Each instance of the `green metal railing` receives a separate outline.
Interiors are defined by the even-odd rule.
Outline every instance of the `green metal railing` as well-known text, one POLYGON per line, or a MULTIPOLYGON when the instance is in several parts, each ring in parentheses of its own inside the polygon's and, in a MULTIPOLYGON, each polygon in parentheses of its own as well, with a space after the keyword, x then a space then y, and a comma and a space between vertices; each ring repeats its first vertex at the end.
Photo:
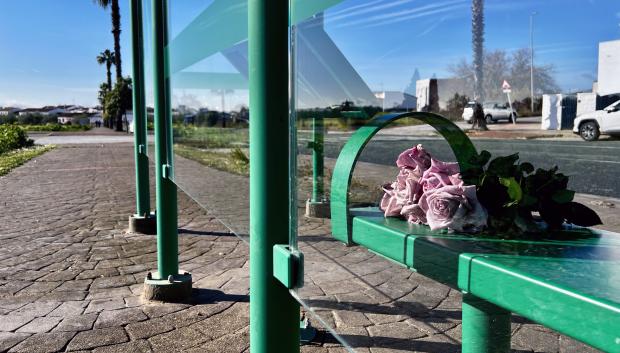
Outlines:
POLYGON ((144 46, 142 4, 142 0, 131 0, 130 8, 131 14, 132 45, 133 63, 133 107, 134 141, 135 170, 136 178, 136 215, 142 217, 149 217, 151 209, 150 200, 150 191, 147 146, 147 119, 145 97, 144 54, 144 46))
POLYGON ((289 155, 289 124, 288 34, 289 12, 288 0, 248 0, 248 15, 250 91, 250 110, 252 115, 250 127, 250 346, 253 353, 299 352, 299 305, 290 294, 287 288, 273 276, 273 246, 279 244, 288 244, 289 224, 289 199, 288 187, 289 155))
POLYGON ((160 279, 178 275, 178 249, 177 210, 177 189, 173 179, 173 150, 169 76, 167 46, 168 41, 167 0, 152 0, 153 20, 153 77, 155 105, 155 165, 156 187, 157 248, 158 272, 160 279))

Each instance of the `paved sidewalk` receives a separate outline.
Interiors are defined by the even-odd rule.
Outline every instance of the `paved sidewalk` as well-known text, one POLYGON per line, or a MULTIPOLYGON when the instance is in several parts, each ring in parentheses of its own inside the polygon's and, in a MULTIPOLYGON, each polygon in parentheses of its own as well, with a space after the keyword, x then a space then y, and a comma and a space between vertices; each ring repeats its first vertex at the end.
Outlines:
POLYGON ((193 304, 142 304, 139 297, 145 272, 156 267, 155 237, 126 234, 127 216, 133 211, 134 187, 131 145, 115 144, 97 146, 61 147, 30 162, 0 179, 0 351, 25 352, 87 351, 102 352, 244 352, 248 346, 248 254, 246 246, 184 195, 179 194, 181 268, 193 272, 197 295, 193 304))
MULTIPOLYGON (((180 268, 193 272, 196 295, 192 304, 143 304, 138 297, 146 271, 156 268, 155 237, 125 233, 127 217, 133 210, 134 194, 132 147, 128 144, 87 145, 60 147, 15 170, 0 180, 0 351, 31 352, 91 351, 96 352, 248 352, 248 247, 184 194, 179 193, 180 268)), ((329 221, 300 219, 300 246, 306 257, 306 287, 297 295, 358 352, 458 352, 460 348, 460 294, 392 263, 359 247, 346 247, 329 237, 329 221)), ((177 182, 191 187, 189 191, 204 205, 225 205, 220 212, 233 227, 242 230, 247 221, 247 178, 235 177, 177 158, 177 182)), ((584 345, 515 316, 513 323, 513 348, 518 352, 595 352, 584 345)), ((302 348, 302 352, 323 353, 343 352, 343 348, 328 334, 320 332, 316 343, 302 348)), ((310 318, 316 327, 320 323, 312 314, 310 318)))

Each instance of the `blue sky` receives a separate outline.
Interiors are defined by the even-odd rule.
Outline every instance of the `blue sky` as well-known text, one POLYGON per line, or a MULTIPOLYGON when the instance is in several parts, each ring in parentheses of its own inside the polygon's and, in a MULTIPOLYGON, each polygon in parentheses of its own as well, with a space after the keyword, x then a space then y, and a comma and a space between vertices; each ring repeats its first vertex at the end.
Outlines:
MULTIPOLYGON (((88 0, 24 0, 0 2, 0 105, 37 106, 47 104, 96 104, 96 88, 105 78, 105 68, 96 64, 95 57, 100 51, 113 46, 110 30, 110 15, 88 0)), ((470 56, 470 13, 468 0, 346 0, 327 11, 325 28, 341 50, 372 89, 404 89, 416 67, 423 77, 446 77, 448 65, 470 56)), ((556 78, 563 90, 587 89, 596 77, 597 42, 620 38, 620 0, 522 0, 516 1, 486 0, 486 48, 512 50, 529 46, 529 14, 535 10, 535 45, 537 63, 554 64, 556 78)), ((172 0, 173 32, 190 21, 196 13, 210 4, 211 0, 172 0)), ((123 72, 130 75, 128 0, 121 0, 123 72)), ((230 70, 221 57, 210 58, 216 70, 230 70)))

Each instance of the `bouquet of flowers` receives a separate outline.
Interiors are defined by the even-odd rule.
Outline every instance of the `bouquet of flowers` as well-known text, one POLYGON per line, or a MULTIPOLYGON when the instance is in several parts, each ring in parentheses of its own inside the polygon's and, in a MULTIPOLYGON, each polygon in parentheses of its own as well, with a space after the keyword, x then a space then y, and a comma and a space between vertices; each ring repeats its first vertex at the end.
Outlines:
POLYGON ((518 154, 492 159, 489 151, 484 151, 469 163, 473 166, 461 173, 458 163, 445 162, 434 159, 420 144, 401 153, 396 162, 400 170, 395 182, 383 186, 384 194, 380 203, 380 207, 387 217, 402 217, 411 223, 428 225, 433 230, 444 229, 469 233, 479 233, 486 230, 490 232, 509 236, 538 231, 545 227, 549 229, 558 229, 566 222, 582 226, 590 226, 601 224, 601 220, 593 210, 577 202, 573 202, 574 192, 567 189, 568 177, 558 172, 557 166, 549 170, 536 169, 529 163, 518 163, 518 154), (538 216, 545 222, 546 226, 537 221, 538 216))

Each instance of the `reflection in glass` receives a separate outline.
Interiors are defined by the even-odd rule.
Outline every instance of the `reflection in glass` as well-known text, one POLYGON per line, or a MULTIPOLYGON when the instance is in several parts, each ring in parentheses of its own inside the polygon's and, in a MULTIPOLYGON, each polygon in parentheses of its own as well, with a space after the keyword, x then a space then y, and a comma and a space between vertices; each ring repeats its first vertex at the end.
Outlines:
MULTIPOLYGON (((291 243, 305 254, 305 285, 292 293, 342 343, 353 351, 366 351, 368 347, 385 350, 446 352, 460 350, 461 298, 455 276, 446 285, 418 274, 360 246, 346 246, 332 238, 330 221, 325 218, 308 218, 304 216, 305 202, 329 201, 333 192, 346 192, 358 214, 376 214, 378 223, 384 219, 376 207, 382 195, 381 185, 393 181, 398 171, 394 162, 399 153, 421 142, 437 160, 456 160, 447 143, 429 127, 404 119, 379 132, 361 154, 348 190, 331 190, 334 165, 346 142, 372 118, 388 113, 423 111, 438 113, 465 130, 472 128, 474 106, 480 102, 488 132, 471 132, 469 136, 478 151, 487 150, 497 157, 519 152, 521 160, 547 170, 557 164, 561 171, 571 176, 569 188, 577 192, 576 200, 596 209, 605 219, 603 229, 618 231, 617 211, 597 207, 611 201, 605 197, 620 197, 620 189, 602 176, 592 176, 592 170, 617 171, 619 145, 603 135, 601 145, 583 144, 570 130, 580 133, 578 115, 602 110, 620 98, 620 81, 617 69, 620 56, 618 17, 619 5, 612 1, 578 2, 569 7, 557 0, 542 3, 456 0, 426 2, 382 0, 293 1, 291 46, 293 59, 292 98, 297 140, 297 229, 291 243), (319 143, 322 163, 315 162, 319 143), (472 34, 472 19, 479 30, 472 34)), ((522 255, 572 258, 586 254, 617 254, 619 242, 607 233, 599 239, 576 240, 569 246, 551 245, 547 248, 529 244, 479 244, 480 251, 501 253, 525 251, 522 255)), ((524 320, 514 320, 516 341, 523 342, 524 335, 540 328, 524 320)), ((427 261, 437 268, 458 268, 458 259, 443 254, 427 261)), ((576 267, 569 262, 546 280, 561 285, 571 284, 565 269, 576 267)), ((421 243, 420 248, 450 247, 457 243, 449 237, 421 243)), ((528 341, 527 346, 512 348, 534 350, 543 349, 528 341)), ((578 342, 570 342, 574 350, 586 350, 578 342)), ((476 250, 467 246, 454 248, 458 252, 476 250)), ((558 345, 567 340, 553 333, 558 345)), ((594 137, 594 129, 584 131, 594 137)))

